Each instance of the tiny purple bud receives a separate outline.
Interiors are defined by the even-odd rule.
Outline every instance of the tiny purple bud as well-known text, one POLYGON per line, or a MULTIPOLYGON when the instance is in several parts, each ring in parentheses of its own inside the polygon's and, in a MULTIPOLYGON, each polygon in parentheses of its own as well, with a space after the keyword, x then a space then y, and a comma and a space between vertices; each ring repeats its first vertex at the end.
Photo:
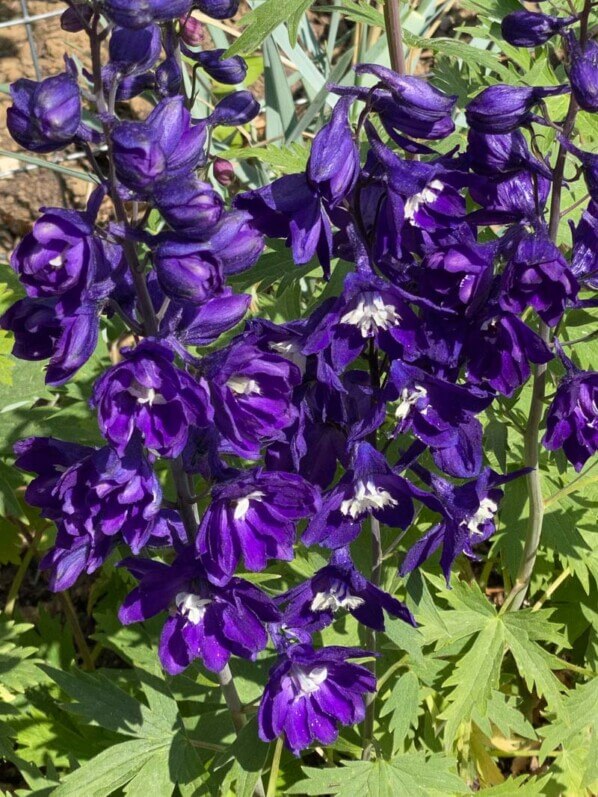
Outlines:
POLYGON ((218 157, 214 159, 213 169, 214 177, 220 185, 227 187, 234 183, 235 179, 236 179, 233 164, 229 161, 218 157))
POLYGON ((192 47, 196 47, 202 44, 205 39, 205 29, 203 24, 198 20, 191 16, 182 16, 179 21, 180 23, 180 34, 182 42, 186 45, 192 47))
POLYGON ((90 21, 93 15, 93 11, 92 7, 84 3, 79 3, 66 9, 61 16, 60 21, 61 27, 63 31, 74 33, 82 31, 90 21))
POLYGON ((501 25, 502 36, 512 46, 533 48, 546 42, 553 36, 561 32, 578 19, 574 16, 560 18, 545 14, 521 10, 509 14, 503 18, 501 25))
POLYGON ((193 6, 203 13, 215 19, 231 19, 236 13, 239 6, 239 0, 195 0, 193 6))

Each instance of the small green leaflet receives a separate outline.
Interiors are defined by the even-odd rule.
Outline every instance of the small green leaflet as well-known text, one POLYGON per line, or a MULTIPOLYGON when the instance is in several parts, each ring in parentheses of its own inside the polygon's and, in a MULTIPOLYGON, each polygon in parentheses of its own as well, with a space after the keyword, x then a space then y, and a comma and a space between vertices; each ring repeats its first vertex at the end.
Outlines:
POLYGON ((219 157, 230 160, 242 160, 255 159, 268 165, 282 174, 286 174, 303 171, 306 166, 309 155, 309 148, 302 144, 294 143, 284 148, 273 144, 263 147, 229 149, 219 153, 219 157))
POLYGON ((241 24, 247 25, 246 29, 233 45, 228 49, 225 57, 229 58, 234 55, 253 55, 264 41, 281 23, 289 23, 289 38, 292 44, 297 40, 299 23, 303 14, 311 5, 311 0, 267 0, 242 18, 241 24))

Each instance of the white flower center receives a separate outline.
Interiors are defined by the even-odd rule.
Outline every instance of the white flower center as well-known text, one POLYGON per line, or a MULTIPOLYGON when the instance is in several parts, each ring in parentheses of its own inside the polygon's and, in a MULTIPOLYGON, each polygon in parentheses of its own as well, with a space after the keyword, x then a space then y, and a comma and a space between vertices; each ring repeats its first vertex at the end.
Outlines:
POLYGON ((483 533, 480 527, 487 521, 493 518, 499 506, 489 498, 484 498, 480 503, 480 505, 474 515, 469 518, 470 519, 462 523, 467 526, 470 533, 480 535, 483 533))
POLYGON ((347 585, 339 580, 332 583, 327 591, 317 593, 311 602, 311 611, 323 611, 330 610, 334 613, 340 608, 355 609, 364 603, 363 599, 359 597, 351 595, 347 585))
POLYGON ((280 354, 289 356, 288 355, 296 353, 300 351, 300 347, 296 342, 288 341, 281 341, 277 342, 272 342, 270 345, 270 349, 280 354))
POLYGON ((167 403, 163 396, 152 387, 147 387, 143 385, 136 380, 135 379, 127 391, 136 398, 139 404, 148 404, 151 408, 154 404, 161 405, 167 403))
POLYGON ((250 395, 254 394, 261 395, 261 389, 257 381, 247 377, 238 375, 230 377, 226 384, 232 392, 238 395, 250 395))
POLYGON ((54 257, 47 262, 52 268, 57 270, 63 266, 66 261, 66 259, 63 254, 59 254, 54 257))
POLYGON ((361 299, 356 308, 348 312, 340 318, 340 323, 347 324, 358 327, 360 330, 362 337, 366 338, 374 334, 380 329, 387 330, 389 327, 399 325, 401 318, 393 306, 384 304, 384 301, 381 296, 377 294, 368 299, 361 299))
POLYGON ((395 416, 398 421, 403 421, 408 417, 413 407, 419 399, 427 398, 427 391, 422 386, 415 384, 413 389, 405 388, 402 390, 399 403, 395 411, 395 416))
POLYGON ((233 516, 235 520, 244 520, 250 507, 250 502, 253 500, 261 500, 265 495, 262 491, 254 491, 246 496, 235 501, 234 508, 234 512, 233 516))
POLYGON ((365 484, 360 480, 356 486, 355 493, 353 497, 346 500, 341 503, 340 510, 343 515, 352 517, 354 520, 363 513, 372 510, 381 509, 388 505, 394 506, 398 503, 387 491, 382 488, 378 487, 371 481, 365 484))
POLYGON ((443 183, 439 180, 432 180, 422 191, 408 198, 404 206, 404 211, 405 219, 412 220, 420 206, 434 201, 443 188, 443 183))
POLYGON ((308 670, 295 664, 291 671, 291 677, 294 685, 300 694, 300 696, 305 696, 318 691, 321 684, 326 680, 328 673, 326 666, 317 666, 308 670))
POLYGON ((208 599, 204 599, 194 593, 181 592, 176 595, 175 602, 180 613, 184 617, 193 625, 198 625, 202 620, 206 611, 206 607, 212 602, 208 599))

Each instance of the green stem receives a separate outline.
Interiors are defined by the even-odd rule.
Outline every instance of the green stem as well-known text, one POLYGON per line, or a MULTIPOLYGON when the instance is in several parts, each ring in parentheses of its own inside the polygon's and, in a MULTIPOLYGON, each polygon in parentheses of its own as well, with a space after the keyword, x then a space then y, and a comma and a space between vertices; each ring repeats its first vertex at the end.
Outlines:
MULTIPOLYGON (((372 568, 371 581, 376 587, 380 585, 382 568, 383 554, 381 539, 380 524, 376 518, 371 517, 372 568)), ((374 732, 376 701, 376 692, 370 695, 363 726, 363 747, 362 760, 368 760, 372 754, 374 732)), ((376 653, 377 644, 376 633, 373 629, 367 628, 366 647, 372 654, 376 653)), ((376 658, 367 665, 375 677, 376 675, 376 658)))
POLYGON ((8 617, 12 617, 16 604, 19 592, 28 569, 31 562, 44 529, 39 529, 35 534, 30 544, 24 554, 10 587, 7 598, 5 608, 5 613, 8 617))
POLYGON ((402 28, 400 14, 400 0, 385 0, 384 5, 384 10, 385 26, 387 34, 388 46, 391 64, 394 71, 401 75, 405 74, 405 61, 403 43, 402 28))
POLYGON ((277 784, 283 747, 283 738, 281 735, 276 741, 270 773, 266 795, 266 797, 276 797, 277 791, 277 784))
POLYGON ((95 663, 78 619, 77 614, 68 590, 66 590, 60 593, 60 597, 66 617, 75 641, 76 646, 83 662, 83 669, 89 671, 95 670, 95 663))

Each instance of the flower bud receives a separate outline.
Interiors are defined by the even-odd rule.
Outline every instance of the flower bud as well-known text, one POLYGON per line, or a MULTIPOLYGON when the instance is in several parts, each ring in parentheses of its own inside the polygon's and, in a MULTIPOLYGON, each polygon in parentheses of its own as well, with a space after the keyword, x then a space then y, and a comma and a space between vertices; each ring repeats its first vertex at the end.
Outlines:
POLYGON ((60 22, 62 30, 73 33, 79 32, 85 29, 85 25, 91 21, 93 14, 93 8, 85 3, 79 3, 66 9, 61 15, 60 22))
POLYGON ((111 21, 120 26, 134 29, 144 27, 153 22, 162 22, 175 19, 187 14, 191 7, 191 0, 104 0, 104 12, 111 21))
POLYGON ((239 5, 239 0, 195 0, 193 7, 214 19, 228 19, 233 17, 237 12, 239 5))
POLYGON ((183 53, 201 65, 201 66, 214 81, 229 85, 235 85, 243 82, 247 74, 247 65, 243 58, 239 56, 234 56, 230 58, 222 58, 225 52, 225 49, 219 49, 206 51, 196 52, 183 48, 183 53))
POLYGON ((344 97, 338 100, 329 123, 320 130, 314 139, 308 164, 307 171, 309 181, 317 186, 318 192, 334 206, 338 205, 352 189, 357 179, 360 168, 360 157, 348 119, 348 114, 352 99, 344 97))
POLYGON ((498 84, 486 88, 469 103, 466 110, 466 118, 470 127, 479 132, 488 134, 507 133, 533 121, 542 121, 530 111, 535 105, 545 97, 562 94, 569 91, 569 86, 565 85, 546 87, 517 87, 509 85, 498 84))
POLYGON ((159 211, 167 222, 173 229, 198 234, 208 233, 218 222, 222 214, 223 202, 221 198, 209 185, 193 177, 189 177, 183 180, 171 180, 157 187, 154 193, 154 198, 159 211))
POLYGON ((583 51, 575 38, 572 36, 568 39, 570 47, 570 58, 569 77, 573 94, 580 108, 589 112, 598 112, 598 44, 591 39, 587 42, 583 51))
POLYGON ((501 25, 502 37, 512 46, 533 48, 546 42, 553 36, 561 32, 578 19, 574 16, 560 18, 545 14, 521 10, 509 14, 503 18, 501 25))
POLYGON ((209 124, 216 126, 240 126, 246 124, 258 115, 261 107, 249 91, 238 91, 225 97, 217 104, 209 118, 209 124))
POLYGON ((174 55, 170 55, 156 70, 155 75, 156 88, 159 94, 163 97, 173 97, 181 93, 183 82, 183 74, 179 63, 174 55))
POLYGON ((110 67, 121 75, 134 75, 143 73, 151 69, 159 58, 162 47, 160 30, 158 26, 153 24, 146 27, 133 30, 127 28, 117 27, 112 34, 109 45, 110 67))
POLYGON ((227 160, 218 157, 214 159, 213 168, 214 177, 219 184, 225 187, 227 187, 234 183, 235 179, 236 179, 233 165, 227 160))
POLYGON ((7 110, 7 127, 14 140, 26 149, 36 152, 50 152, 63 148, 74 140, 81 122, 81 105, 79 89, 75 78, 69 74, 65 73, 46 79, 38 83, 27 79, 19 79, 9 87, 14 104, 7 110))
POLYGON ((184 44, 190 47, 196 47, 201 45, 205 39, 205 32, 204 25, 198 20, 191 16, 182 16, 179 21, 180 23, 180 36, 183 43, 184 44))
POLYGON ((197 303, 204 302, 221 289, 223 282, 221 270, 217 262, 209 252, 201 249, 201 245, 195 242, 166 241, 157 247, 154 257, 154 265, 160 286, 166 295, 176 300, 197 303))

